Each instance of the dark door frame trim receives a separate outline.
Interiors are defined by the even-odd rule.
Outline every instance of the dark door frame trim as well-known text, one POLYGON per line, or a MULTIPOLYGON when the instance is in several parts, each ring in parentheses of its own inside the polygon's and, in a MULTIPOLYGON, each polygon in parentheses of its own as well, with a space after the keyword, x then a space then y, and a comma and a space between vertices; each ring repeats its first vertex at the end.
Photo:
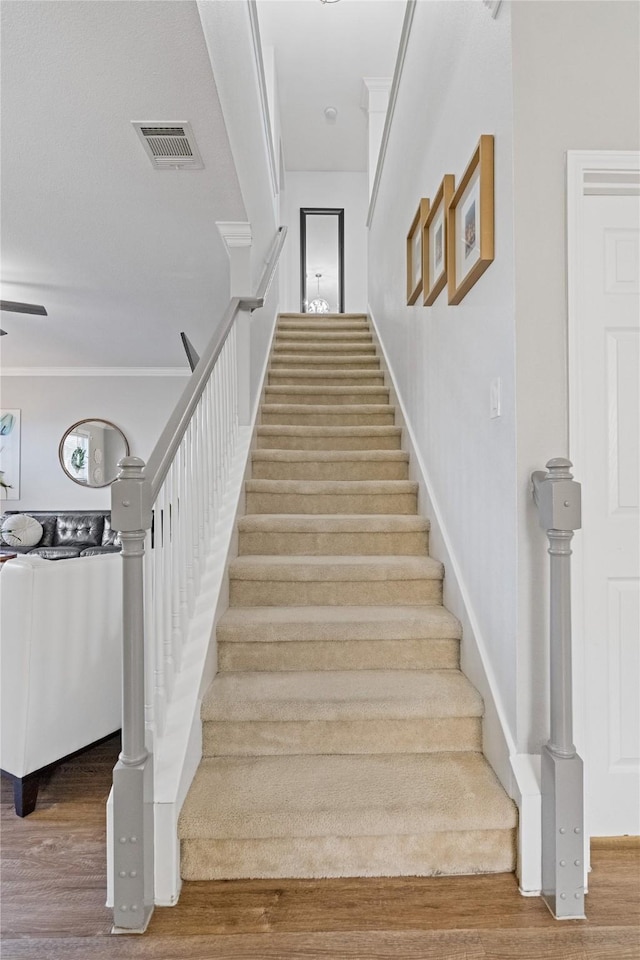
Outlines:
POLYGON ((338 217, 339 293, 339 313, 344 313, 344 208, 300 208, 300 290, 301 312, 305 313, 306 273, 306 216, 311 215, 333 215, 338 217))

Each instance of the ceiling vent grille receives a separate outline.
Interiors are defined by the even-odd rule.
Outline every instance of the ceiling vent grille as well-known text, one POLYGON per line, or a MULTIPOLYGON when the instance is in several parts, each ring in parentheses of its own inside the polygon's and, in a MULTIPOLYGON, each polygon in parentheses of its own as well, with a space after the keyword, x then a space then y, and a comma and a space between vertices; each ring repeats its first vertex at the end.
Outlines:
POLYGON ((163 170, 172 169, 202 169, 204 165, 191 128, 190 123, 155 123, 133 122, 132 123, 154 168, 163 170))

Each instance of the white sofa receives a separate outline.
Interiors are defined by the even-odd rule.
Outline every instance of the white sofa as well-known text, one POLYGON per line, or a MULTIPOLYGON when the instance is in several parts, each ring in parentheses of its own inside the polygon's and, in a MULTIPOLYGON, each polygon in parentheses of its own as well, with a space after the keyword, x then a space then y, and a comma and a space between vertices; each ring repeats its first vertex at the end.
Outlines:
POLYGON ((16 813, 23 817, 34 810, 40 777, 43 769, 116 731, 121 727, 122 557, 116 554, 69 559, 59 563, 28 555, 4 562, 0 577, 1 628, 0 635, 0 768, 13 778, 16 813))

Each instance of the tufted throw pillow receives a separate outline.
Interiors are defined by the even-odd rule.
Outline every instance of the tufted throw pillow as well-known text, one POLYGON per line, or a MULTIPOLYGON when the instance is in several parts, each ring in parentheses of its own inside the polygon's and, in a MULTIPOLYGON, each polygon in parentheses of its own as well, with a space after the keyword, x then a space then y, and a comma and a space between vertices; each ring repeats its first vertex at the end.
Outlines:
POLYGON ((40 522, 31 516, 24 514, 17 514, 6 517, 2 525, 2 537, 5 543, 13 547, 20 547, 25 548, 32 547, 39 543, 42 537, 43 532, 43 528, 40 522))

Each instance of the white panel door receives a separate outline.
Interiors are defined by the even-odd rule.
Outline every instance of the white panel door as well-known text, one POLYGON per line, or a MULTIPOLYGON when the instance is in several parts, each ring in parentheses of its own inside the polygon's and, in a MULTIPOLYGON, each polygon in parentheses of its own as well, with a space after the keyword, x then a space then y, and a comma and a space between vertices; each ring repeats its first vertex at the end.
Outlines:
POLYGON ((583 722, 587 829, 592 836, 640 834, 640 351, 640 203, 636 157, 634 171, 582 170, 577 226, 580 234, 572 245, 570 222, 569 253, 572 274, 572 336, 570 372, 572 411, 571 453, 577 478, 583 485, 583 528, 575 543, 582 557, 577 569, 576 597, 582 608, 577 618, 582 636, 575 636, 575 644, 580 644, 584 676, 583 722))

